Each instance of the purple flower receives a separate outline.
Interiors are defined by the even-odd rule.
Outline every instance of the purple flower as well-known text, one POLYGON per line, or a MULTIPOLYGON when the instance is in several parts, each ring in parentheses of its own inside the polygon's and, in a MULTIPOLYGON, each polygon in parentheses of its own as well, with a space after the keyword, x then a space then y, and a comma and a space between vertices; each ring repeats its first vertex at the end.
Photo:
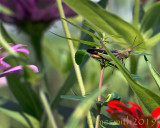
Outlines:
MULTIPOLYGON (((13 68, 10 67, 12 66, 4 61, 5 57, 6 53, 7 55, 7 50, 6 52, 3 48, 0 48, 0 51, 2 51, 0 54, 0 71, 3 70, 7 70, 1 73, 0 74, 0 78, 10 74, 20 74, 23 68, 22 67, 22 66, 11 67, 13 68)), ((27 45, 19 44, 16 45, 10 44, 13 50, 15 51, 24 53, 28 55, 29 54, 29 50, 28 50, 25 48, 26 46, 27 45)), ((37 67, 33 65, 28 65, 29 69, 30 68, 35 72, 39 72, 37 67)))
MULTIPOLYGON (((60 18, 58 9, 56 4, 56 0, 0 0, 0 4, 1 4, 9 9, 13 12, 13 16, 10 16, 3 13, 0 13, 0 19, 1 19, 6 22, 11 23, 16 23, 32 22, 49 21, 53 21, 60 18)), ((68 6, 63 3, 63 7, 66 15, 67 17, 76 15, 77 14, 68 7, 68 6)))

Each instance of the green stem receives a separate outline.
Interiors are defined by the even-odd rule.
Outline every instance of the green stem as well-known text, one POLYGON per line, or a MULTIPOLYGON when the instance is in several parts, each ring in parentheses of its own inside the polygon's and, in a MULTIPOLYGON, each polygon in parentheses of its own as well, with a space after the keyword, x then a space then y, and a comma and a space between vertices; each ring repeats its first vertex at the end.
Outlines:
POLYGON ((97 103, 97 110, 96 123, 95 128, 99 128, 100 116, 101 108, 101 106, 102 108, 101 103, 97 103))
POLYGON ((45 110, 48 116, 49 121, 52 127, 53 128, 58 128, 56 124, 55 119, 53 115, 50 107, 45 95, 42 89, 40 89, 40 94, 41 100, 43 104, 45 110))
MULTIPOLYGON (((81 74, 79 66, 76 64, 74 56, 75 53, 73 43, 71 40, 67 40, 68 42, 69 47, 73 63, 76 75, 79 85, 81 91, 81 95, 84 96, 85 96, 85 90, 81 74)), ((56 0, 58 7, 60 15, 60 17, 65 19, 66 18, 64 12, 62 5, 62 4, 61 0, 56 0)), ((69 31, 68 26, 66 22, 67 21, 62 20, 62 23, 64 28, 65 34, 67 38, 71 38, 70 32, 69 31)), ((93 123, 91 118, 91 114, 92 113, 88 112, 87 119, 88 119, 88 123, 90 128, 93 128, 93 123)))
MULTIPOLYGON (((74 56, 75 52, 74 53, 74 48, 73 44, 71 40, 67 40, 68 42, 69 47, 71 54, 72 59, 75 70, 75 71, 77 78, 80 88, 82 96, 85 96, 85 90, 82 78, 79 67, 76 63, 75 60, 74 56)), ((57 0, 57 3, 60 14, 60 17, 65 19, 67 17, 65 17, 63 8, 61 2, 61 0, 57 0)), ((68 26, 66 21, 62 20, 63 27, 65 32, 65 34, 67 38, 71 38, 71 36, 69 31, 68 26)))
POLYGON ((134 25, 137 30, 138 28, 139 22, 139 18, 140 4, 140 0, 135 0, 134 9, 133 21, 133 25, 134 25))

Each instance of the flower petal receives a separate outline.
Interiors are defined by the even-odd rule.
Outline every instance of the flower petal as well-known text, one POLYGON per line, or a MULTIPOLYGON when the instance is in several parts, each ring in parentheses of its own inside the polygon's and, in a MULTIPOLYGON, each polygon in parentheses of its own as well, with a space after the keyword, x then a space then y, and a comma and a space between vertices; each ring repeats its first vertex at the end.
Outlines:
MULTIPOLYGON (((0 77, 3 77, 10 74, 20 74, 22 71, 23 70, 22 66, 17 66, 15 67, 14 67, 2 73, 0 73, 0 77)), ((35 65, 26 65, 29 67, 35 72, 39 72, 38 69, 35 65)))
POLYGON ((4 70, 11 67, 12 66, 7 63, 2 60, 6 57, 2 57, 1 59, 0 57, 0 70, 4 70))
POLYGON ((132 115, 132 112, 126 105, 119 101, 115 100, 112 101, 111 101, 107 104, 111 109, 115 109, 119 111, 124 111, 132 115))

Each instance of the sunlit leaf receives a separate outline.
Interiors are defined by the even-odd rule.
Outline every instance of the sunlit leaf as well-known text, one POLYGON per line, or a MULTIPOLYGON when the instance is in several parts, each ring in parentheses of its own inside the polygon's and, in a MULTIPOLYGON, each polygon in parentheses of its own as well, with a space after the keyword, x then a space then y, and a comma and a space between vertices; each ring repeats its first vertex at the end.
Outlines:
MULTIPOLYGON (((144 42, 144 40, 142 36, 138 30, 133 27, 133 26, 122 19, 114 14, 113 14, 94 3, 89 0, 79 0, 81 1, 73 0, 64 0, 64 2, 68 5, 75 11, 79 14, 81 15, 88 21, 102 30, 106 33, 110 35, 120 35, 124 38, 123 39, 119 38, 118 40, 124 43, 124 41, 131 44, 136 36, 137 36, 137 39, 135 44, 138 44, 138 42, 144 42)), ((144 47, 145 45, 145 43, 144 43, 140 46, 144 47)))
POLYGON ((88 97, 87 97, 83 100, 82 101, 77 107, 73 113, 65 127, 66 128, 77 128, 79 123, 81 122, 79 121, 83 121, 82 120, 86 115, 87 113, 94 103, 95 99, 99 97, 98 96, 104 92, 106 88, 107 87, 102 87, 102 88, 103 89, 97 90, 92 94, 88 97))
POLYGON ((144 56, 146 62, 152 75, 156 82, 159 89, 160 89, 160 74, 153 68, 151 64, 148 60, 146 56, 144 56))
POLYGON ((97 33, 102 39, 103 36, 101 31, 97 29, 93 26, 90 24, 86 22, 84 22, 84 25, 93 30, 96 32, 97 32, 97 33))
POLYGON ((74 24, 66 19, 62 19, 64 20, 77 28, 89 35, 97 39, 98 40, 100 40, 100 38, 96 35, 87 30, 80 27, 74 24))
POLYGON ((95 46, 99 47, 100 45, 96 43, 87 41, 80 40, 71 38, 64 37, 59 35, 52 32, 50 32, 57 36, 61 37, 62 38, 71 40, 81 43, 93 46, 95 46))

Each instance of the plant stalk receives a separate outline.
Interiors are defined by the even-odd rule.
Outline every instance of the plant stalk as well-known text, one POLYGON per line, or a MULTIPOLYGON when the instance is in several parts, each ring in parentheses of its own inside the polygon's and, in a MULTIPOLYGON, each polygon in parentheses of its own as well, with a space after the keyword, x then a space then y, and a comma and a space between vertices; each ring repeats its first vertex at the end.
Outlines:
POLYGON ((51 109, 45 95, 43 90, 41 88, 40 90, 40 95, 42 103, 46 112, 48 116, 48 118, 52 128, 58 128, 56 124, 56 122, 53 114, 52 113, 51 109))
MULTIPOLYGON (((97 108, 97 112, 96 123, 95 128, 99 128, 100 117, 101 107, 102 107, 101 102, 101 95, 99 95, 98 99, 97 108)), ((99 89, 103 88, 102 87, 103 78, 105 67, 105 65, 102 65, 101 70, 100 78, 99 83, 99 89)))
MULTIPOLYGON (((85 90, 81 74, 79 66, 76 64, 74 56, 75 53, 73 43, 71 40, 67 40, 68 42, 69 47, 72 59, 73 64, 75 71, 78 82, 80 89, 82 97, 83 96, 85 96, 85 90)), ((65 19, 66 18, 64 12, 62 5, 62 4, 61 0, 56 0, 60 15, 60 17, 65 19)), ((67 21, 62 20, 63 27, 65 32, 65 34, 67 38, 71 38, 70 32, 69 31, 68 26, 66 22, 67 21)), ((88 122, 88 124, 90 128, 93 128, 93 124, 91 116, 91 114, 89 111, 87 116, 88 122)))

